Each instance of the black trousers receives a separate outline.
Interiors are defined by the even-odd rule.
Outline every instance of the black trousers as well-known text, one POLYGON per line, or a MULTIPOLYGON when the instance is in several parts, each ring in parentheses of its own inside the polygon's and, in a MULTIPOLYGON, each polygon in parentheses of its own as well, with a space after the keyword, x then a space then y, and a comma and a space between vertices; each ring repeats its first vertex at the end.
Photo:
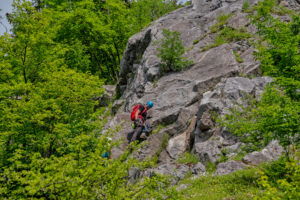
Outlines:
POLYGON ((140 137, 142 133, 143 127, 141 126, 137 127, 132 131, 133 132, 128 133, 127 138, 128 142, 130 143, 136 140, 140 140, 140 137))

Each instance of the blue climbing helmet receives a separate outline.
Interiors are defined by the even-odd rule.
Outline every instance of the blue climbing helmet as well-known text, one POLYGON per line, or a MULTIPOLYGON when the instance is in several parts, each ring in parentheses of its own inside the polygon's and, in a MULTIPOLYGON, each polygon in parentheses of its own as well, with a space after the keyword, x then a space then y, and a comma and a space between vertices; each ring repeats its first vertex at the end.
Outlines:
POLYGON ((148 108, 152 108, 154 105, 155 104, 151 101, 148 101, 146 104, 148 108))

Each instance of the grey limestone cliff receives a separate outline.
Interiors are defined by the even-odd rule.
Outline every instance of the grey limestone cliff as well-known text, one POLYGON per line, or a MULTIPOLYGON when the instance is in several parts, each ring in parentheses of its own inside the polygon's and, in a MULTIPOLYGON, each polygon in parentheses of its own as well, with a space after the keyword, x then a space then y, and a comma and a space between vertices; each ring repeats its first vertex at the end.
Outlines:
MULTIPOLYGON (((192 5, 177 10, 155 21, 151 25, 129 39, 121 64, 120 79, 117 89, 121 98, 115 104, 115 115, 107 127, 113 127, 121 123, 122 130, 115 135, 115 139, 125 140, 118 148, 113 149, 112 158, 120 155, 126 147, 126 133, 131 130, 129 114, 132 105, 136 103, 143 103, 149 100, 153 101, 155 105, 152 111, 153 115, 152 122, 154 126, 161 125, 165 126, 156 134, 150 136, 144 146, 133 155, 141 160, 159 154, 159 167, 152 171, 162 171, 166 172, 170 169, 179 169, 182 173, 193 170, 193 166, 177 166, 176 160, 184 151, 191 151, 199 157, 201 171, 205 170, 201 163, 217 161, 225 149, 233 155, 237 152, 242 144, 223 128, 216 126, 209 113, 210 109, 221 115, 227 113, 228 109, 238 103, 242 105, 245 94, 258 98, 264 87, 272 80, 267 77, 256 78, 252 79, 239 77, 241 75, 259 75, 259 63, 253 56, 254 49, 246 39, 222 45, 203 51, 204 47, 214 42, 215 34, 210 32, 210 27, 217 22, 217 16, 231 13, 232 17, 228 21, 227 26, 234 28, 243 28, 254 35, 256 30, 247 17, 247 13, 242 12, 243 0, 193 0, 192 5), (184 56, 193 61, 193 65, 182 71, 162 75, 160 68, 160 60, 157 55, 157 41, 162 39, 162 29, 167 29, 180 32, 183 43, 186 48, 186 52, 184 56), (166 147, 162 145, 166 134, 170 139, 166 147), (243 62, 238 62, 234 52, 239 54, 243 62)), ((231 162, 219 166, 217 174, 222 174, 243 168, 250 163, 255 163, 250 155, 245 159, 248 163, 231 162)), ((300 6, 298 0, 285 0, 285 6, 293 6, 299 10, 300 6)), ((256 4, 258 0, 249 0, 250 5, 256 4)))

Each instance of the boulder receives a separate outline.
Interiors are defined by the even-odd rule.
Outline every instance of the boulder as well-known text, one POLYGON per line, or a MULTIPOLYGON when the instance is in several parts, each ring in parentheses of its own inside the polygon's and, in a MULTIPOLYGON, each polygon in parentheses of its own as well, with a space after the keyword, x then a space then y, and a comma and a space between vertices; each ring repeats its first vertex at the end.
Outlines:
POLYGON ((174 159, 180 158, 178 157, 187 150, 189 150, 191 141, 191 134, 195 127, 196 121, 196 117, 195 117, 193 118, 192 118, 189 126, 187 130, 181 134, 176 136, 175 137, 170 139, 168 143, 167 150, 170 156, 174 159))
POLYGON ((214 90, 205 92, 199 106, 197 117, 197 124, 194 132, 195 136, 193 151, 197 154, 202 162, 211 162, 215 163, 220 157, 222 154, 221 152, 228 152, 232 156, 238 152, 241 144, 235 136, 226 130, 226 128, 219 128, 215 126, 211 117, 212 114, 217 115, 223 115, 229 113, 229 109, 235 107, 237 104, 246 106, 248 102, 248 97, 252 96, 252 98, 258 98, 263 90, 264 86, 272 81, 272 79, 268 77, 262 77, 251 79, 240 77, 231 77, 229 78, 223 78, 216 86, 214 90))
POLYGON ((163 164, 157 167, 158 168, 150 169, 146 170, 144 173, 145 176, 153 176, 154 174, 167 175, 173 176, 175 179, 175 183, 179 180, 184 178, 189 171, 190 171, 190 167, 186 165, 177 164, 171 163, 167 163, 169 164, 163 164))
POLYGON ((223 175, 228 174, 234 172, 238 170, 239 170, 243 169, 248 166, 243 163, 244 162, 238 161, 230 161, 222 163, 221 163, 217 165, 217 169, 215 173, 217 175, 223 175))
MULTIPOLYGON (((220 133, 221 133, 221 137, 225 140, 223 140, 223 145, 226 146, 233 146, 239 143, 238 140, 238 138, 224 128, 223 127, 220 133)), ((237 148, 240 146, 235 147, 237 148)))
POLYGON ((208 140, 204 142, 195 143, 194 148, 194 152, 199 158, 202 163, 206 163, 210 162, 214 163, 219 159, 222 154, 221 152, 222 142, 222 138, 213 136, 208 140))
POLYGON ((204 112, 199 120, 200 121, 199 125, 199 129, 202 131, 204 131, 208 130, 214 126, 214 123, 209 112, 207 111, 205 112, 204 112))
POLYGON ((135 183, 137 179, 141 176, 141 170, 138 168, 132 167, 134 168, 130 168, 128 171, 128 176, 130 184, 131 183, 135 183))
POLYGON ((265 148, 258 152, 258 151, 253 152, 247 155, 243 158, 243 162, 249 165, 258 165, 262 163, 276 160, 281 156, 284 151, 282 147, 279 145, 278 141, 274 140, 275 141, 270 142, 265 148))
POLYGON ((238 142, 229 146, 226 146, 224 149, 224 151, 228 154, 234 154, 240 151, 241 147, 243 144, 244 143, 238 142))
POLYGON ((211 110, 220 114, 224 114, 228 113, 228 109, 232 108, 237 104, 246 105, 248 96, 258 97, 262 92, 264 88, 268 83, 272 82, 272 78, 268 77, 261 77, 250 79, 242 77, 233 77, 229 78, 225 78, 219 83, 218 83, 213 91, 209 91, 203 94, 203 97, 200 104, 199 109, 198 115, 204 115, 202 114, 211 110))
POLYGON ((206 171, 206 169, 204 165, 200 162, 198 163, 194 166, 192 168, 192 173, 196 175, 204 175, 206 171))

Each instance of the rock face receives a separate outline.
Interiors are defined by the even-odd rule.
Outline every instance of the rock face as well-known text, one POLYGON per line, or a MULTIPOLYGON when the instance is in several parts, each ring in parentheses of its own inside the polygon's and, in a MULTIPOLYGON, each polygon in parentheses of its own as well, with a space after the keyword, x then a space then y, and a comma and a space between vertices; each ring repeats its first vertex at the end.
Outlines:
POLYGON ((243 162, 233 161, 227 161, 229 162, 220 163, 217 167, 217 169, 215 173, 217 175, 223 175, 231 173, 238 170, 244 169, 246 166, 243 162))
POLYGON ((193 151, 203 163, 216 163, 223 154, 222 152, 233 153, 238 152, 240 144, 235 137, 224 129, 214 127, 213 115, 223 115, 228 113, 229 109, 238 104, 243 105, 247 105, 247 97, 250 96, 258 98, 263 90, 264 86, 272 81, 272 79, 267 77, 262 77, 251 79, 240 77, 234 77, 225 79, 218 83, 213 91, 209 91, 203 94, 203 97, 201 101, 197 115, 197 122, 194 134, 194 144, 193 151), (205 126, 202 124, 210 124, 205 126))
MULTIPOLYGON (((232 157, 237 154, 243 144, 224 128, 216 126, 214 115, 223 115, 236 105, 246 105, 248 96, 259 98, 266 84, 271 83, 271 79, 267 77, 260 77, 252 79, 237 76, 242 75, 259 75, 259 62, 255 60, 253 54, 254 48, 245 40, 229 43, 202 52, 203 48, 213 43, 216 35, 210 31, 211 25, 216 24, 218 15, 233 13, 232 17, 228 20, 227 26, 238 29, 245 28, 248 32, 255 33, 256 29, 249 21, 247 14, 242 12, 243 0, 193 0, 192 5, 177 10, 155 21, 147 28, 129 39, 126 50, 121 61, 120 80, 117 86, 117 94, 122 97, 113 105, 114 117, 106 127, 113 128, 121 125, 121 130, 117 132, 114 139, 119 139, 125 141, 119 147, 112 150, 112 158, 118 157, 127 146, 126 135, 131 129, 129 116, 132 105, 152 100, 155 105, 153 109, 151 123, 156 127, 161 127, 156 134, 150 136, 140 150, 134 153, 135 157, 141 160, 158 155, 159 159, 159 166, 148 171, 148 175, 153 172, 167 174, 171 174, 182 178, 187 171, 194 171, 201 174, 206 168, 202 165, 209 162, 218 163, 222 156, 232 157), (157 55, 158 41, 162 39, 162 33, 163 29, 180 32, 183 43, 187 50, 184 56, 195 63, 183 71, 166 74, 162 74, 160 67, 160 60, 157 55), (176 164, 176 160, 180 155, 190 150, 198 156, 200 163, 194 166, 176 164), (242 59, 243 63, 237 62, 234 52, 238 53, 242 59)), ((252 160, 256 154, 244 158, 243 163, 232 161, 218 165, 217 174, 225 174, 243 168, 247 164, 255 164, 261 162, 252 160)), ((280 153, 274 155, 266 150, 261 156, 261 160, 276 159, 280 153)), ((284 0, 287 6, 292 5, 296 8, 300 8, 298 0, 284 0)), ((258 0, 249 0, 250 5, 256 4, 258 0)))
POLYGON ((178 180, 184 178, 185 175, 190 171, 190 167, 187 165, 169 164, 165 164, 161 165, 156 168, 148 170, 145 173, 146 176, 151 176, 155 174, 159 174, 170 175, 174 177, 178 180))
POLYGON ((168 143, 167 150, 171 158, 176 159, 182 154, 186 151, 189 150, 191 138, 191 135, 194 130, 194 129, 196 122, 196 117, 192 118, 191 122, 187 130, 183 133, 170 139, 168 143))
POLYGON ((262 151, 258 152, 256 151, 251 153, 247 155, 243 158, 243 162, 249 165, 258 165, 264 162, 266 162, 273 161, 277 159, 281 156, 283 152, 283 148, 278 144, 278 141, 273 141, 265 147, 262 151))

